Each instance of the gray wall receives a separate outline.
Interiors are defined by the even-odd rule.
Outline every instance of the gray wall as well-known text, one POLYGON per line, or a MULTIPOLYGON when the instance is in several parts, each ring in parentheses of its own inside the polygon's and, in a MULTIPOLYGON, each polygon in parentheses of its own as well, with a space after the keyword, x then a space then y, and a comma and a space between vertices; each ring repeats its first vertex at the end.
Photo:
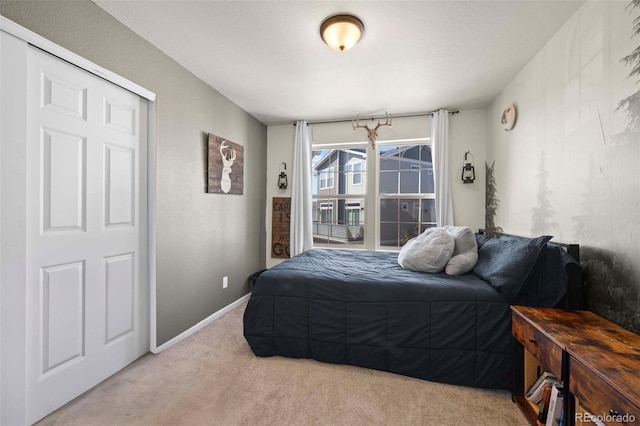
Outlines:
MULTIPOLYGON (((506 232, 527 235, 553 234, 558 241, 581 243, 582 262, 586 274, 586 308, 640 334, 640 264, 637 259, 640 248, 640 124, 640 84, 637 77, 629 77, 634 67, 621 60, 640 46, 640 36, 632 37, 634 30, 633 19, 640 16, 640 7, 627 8, 628 1, 586 2, 550 41, 508 85, 488 109, 488 133, 487 156, 489 164, 495 161, 494 172, 500 205, 494 222, 506 232), (505 132, 500 125, 501 112, 513 101, 518 105, 518 118, 513 131, 505 132)), ((640 32, 640 22, 634 29, 640 32)))
POLYGON ((248 292, 247 276, 265 266, 265 223, 266 127, 90 1, 21 1, 11 2, 1 1, 0 14, 68 49, 156 93, 157 98, 157 273, 158 345, 162 344, 248 292), (206 194, 206 134, 210 132, 243 145, 245 150, 244 179, 244 196, 206 194), (229 276, 229 288, 222 290, 222 276, 229 276))

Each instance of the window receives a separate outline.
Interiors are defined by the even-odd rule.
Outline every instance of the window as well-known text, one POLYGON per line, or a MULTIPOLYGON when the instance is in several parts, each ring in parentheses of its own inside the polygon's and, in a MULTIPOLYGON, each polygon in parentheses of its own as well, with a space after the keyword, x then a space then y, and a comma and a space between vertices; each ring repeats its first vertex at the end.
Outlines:
POLYGON ((366 161, 366 145, 360 145, 344 147, 333 146, 327 149, 315 149, 312 161, 313 227, 314 244, 345 247, 350 246, 363 248, 365 231, 364 220, 364 210, 366 194, 364 162, 366 161))
POLYGON ((362 183, 362 161, 358 160, 351 165, 352 177, 352 184, 355 185, 361 185, 362 183))
POLYGON ((339 247, 352 246, 356 248, 397 250, 409 240, 429 227, 435 226, 435 198, 431 149, 427 139, 413 140, 409 144, 379 141, 375 153, 365 144, 344 146, 334 145, 314 145, 314 156, 312 162, 312 173, 314 220, 314 245, 339 247), (375 167, 374 173, 368 175, 376 177, 368 182, 366 167, 375 167), (367 154, 375 156, 375 162, 367 161, 367 154))
POLYGON ((334 181, 335 167, 329 167, 319 172, 320 178, 320 189, 330 189, 334 187, 334 181))
POLYGON ((379 147, 379 190, 378 197, 379 214, 378 241, 381 248, 397 248, 402 246, 410 239, 423 232, 426 228, 436 226, 435 219, 435 201, 431 149, 430 145, 423 144, 415 145, 393 145, 381 143, 379 147))

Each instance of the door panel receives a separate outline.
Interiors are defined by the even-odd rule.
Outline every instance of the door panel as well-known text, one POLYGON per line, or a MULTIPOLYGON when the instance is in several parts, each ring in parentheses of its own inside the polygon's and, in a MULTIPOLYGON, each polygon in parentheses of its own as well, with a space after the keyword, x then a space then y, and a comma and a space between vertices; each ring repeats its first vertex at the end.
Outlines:
POLYGON ((29 48, 28 58, 27 147, 27 332, 27 409, 29 422, 34 422, 99 383, 148 351, 149 347, 146 179, 147 103, 136 95, 83 71, 37 49, 29 48))
POLYGON ((75 262, 68 264, 42 268, 42 281, 43 321, 42 325, 43 369, 43 375, 69 362, 84 356, 84 294, 85 290, 84 269, 84 262, 75 262))
POLYGON ((121 104, 114 100, 105 98, 104 101, 104 106, 105 126, 131 135, 135 135, 135 121, 136 111, 128 105, 121 104))
POLYGON ((130 253, 122 255, 105 258, 106 308, 106 344, 121 336, 134 331, 134 286, 135 282, 134 271, 134 262, 133 253, 130 253))
POLYGON ((72 83, 63 78, 42 73, 42 83, 43 87, 41 99, 42 99, 42 107, 77 118, 86 120, 86 112, 87 88, 72 83))
POLYGON ((49 129, 42 129, 42 169, 41 173, 43 197, 42 221, 45 232, 64 230, 84 230, 86 201, 85 194, 86 138, 79 135, 73 135, 49 129))
POLYGON ((130 148, 109 144, 105 144, 105 172, 106 170, 105 183, 106 187, 105 194, 106 198, 104 201, 105 205, 106 227, 112 226, 125 225, 134 226, 135 184, 135 152, 130 148))

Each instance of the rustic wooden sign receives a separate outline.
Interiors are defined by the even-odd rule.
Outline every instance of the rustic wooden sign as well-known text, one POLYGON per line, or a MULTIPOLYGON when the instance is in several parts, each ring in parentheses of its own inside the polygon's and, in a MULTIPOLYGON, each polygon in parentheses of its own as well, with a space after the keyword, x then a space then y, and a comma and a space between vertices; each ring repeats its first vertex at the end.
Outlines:
POLYGON ((271 258, 290 258, 290 213, 291 197, 273 197, 272 218, 272 235, 271 258))
POLYGON ((208 145, 208 186, 207 191, 210 193, 233 194, 243 195, 243 181, 244 151, 243 146, 227 140, 213 134, 209 134, 208 145))

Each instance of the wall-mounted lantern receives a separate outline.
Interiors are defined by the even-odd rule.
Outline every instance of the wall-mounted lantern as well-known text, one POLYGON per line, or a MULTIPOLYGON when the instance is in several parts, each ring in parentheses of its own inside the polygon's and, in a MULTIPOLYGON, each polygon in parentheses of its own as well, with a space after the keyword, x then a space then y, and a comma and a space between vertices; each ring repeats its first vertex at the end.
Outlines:
POLYGON ((475 179, 474 158, 470 151, 468 151, 464 154, 464 158, 461 178, 464 184, 468 184, 473 183, 475 179), (471 157, 471 159, 468 158, 471 157))
POLYGON ((287 189, 288 183, 286 171, 286 163, 282 162, 280 168, 280 172, 278 178, 278 188, 281 189, 287 189))

